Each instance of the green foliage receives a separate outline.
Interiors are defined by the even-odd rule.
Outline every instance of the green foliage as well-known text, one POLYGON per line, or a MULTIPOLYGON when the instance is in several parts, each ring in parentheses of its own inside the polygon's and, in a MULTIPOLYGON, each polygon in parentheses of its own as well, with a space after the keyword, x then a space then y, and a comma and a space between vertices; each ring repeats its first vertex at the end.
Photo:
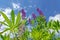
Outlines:
POLYGON ((18 25, 20 23, 21 17, 20 12, 19 12, 16 19, 16 24, 14 25, 18 25))
POLYGON ((11 20, 14 25, 15 20, 15 16, 14 11, 13 9, 11 12, 11 20))
MULTIPOLYGON (((21 19, 20 11, 18 14, 16 20, 15 19, 15 15, 13 9, 11 12, 11 19, 8 18, 4 13, 0 11, 0 13, 3 17, 5 20, 5 22, 0 22, 0 23, 5 25, 9 27, 9 30, 13 32, 15 29, 15 28, 19 26, 21 19), (16 23, 15 24, 15 22, 16 22, 16 23), (14 30, 13 31, 13 29, 14 29, 14 30)), ((6 29, 6 31, 7 31, 7 30, 6 29)), ((4 32, 5 32, 5 31, 4 30, 4 32)))
MULTIPOLYGON (((4 22, 2 22, 0 21, 1 24, 8 26, 9 28, 6 28, 3 32, 0 32, 0 35, 2 35, 5 32, 7 31, 10 30, 11 33, 14 33, 14 34, 18 32, 18 27, 23 24, 25 24, 26 21, 25 20, 21 21, 21 15, 20 15, 20 12, 19 11, 17 17, 15 17, 15 15, 13 10, 11 11, 11 18, 10 19, 5 15, 6 14, 0 11, 0 13, 3 17, 5 19, 4 22), (15 19, 15 18, 17 18, 15 19)), ((6 40, 9 40, 9 39, 6 39, 6 40)), ((7 37, 8 38, 8 36, 7 37)), ((4 36, 3 37, 4 37, 4 36)), ((4 39, 3 40, 4 40, 4 39)), ((11 40, 11 39, 10 40, 11 40)))
POLYGON ((20 35, 18 38, 20 40, 28 40, 29 36, 29 32, 27 28, 21 37, 20 35))
POLYGON ((11 39, 9 35, 8 36, 6 35, 2 36, 4 35, 0 35, 3 40, 11 40, 11 39))
POLYGON ((4 19, 3 23, 2 21, 0 21, 1 24, 8 26, 9 28, 7 28, 4 31, 0 32, 0 38, 2 38, 3 40, 60 40, 60 37, 55 37, 56 30, 59 33, 59 30, 60 30, 60 22, 59 21, 52 21, 52 20, 48 22, 46 22, 46 20, 44 16, 37 16, 36 18, 31 20, 31 22, 30 23, 32 27, 31 27, 31 31, 26 27, 27 25, 26 24, 27 19, 24 19, 22 20, 22 18, 20 12, 19 11, 16 17, 14 12, 14 10, 11 11, 11 18, 8 18, 7 15, 6 15, 4 13, 0 11, 0 13, 3 17, 4 19), (25 26, 25 30, 23 29, 24 32, 23 31, 21 35, 18 34, 18 32, 21 32, 21 30, 19 31, 19 29, 22 29, 21 27, 23 27, 23 25, 25 26), (7 31, 10 30, 10 33, 8 35, 1 35, 7 31), (10 37, 10 33, 13 33, 14 37, 12 38, 10 37), (51 29, 54 30, 51 34, 51 30, 48 29, 51 29), (18 29, 18 28, 20 28, 18 29))
POLYGON ((3 17, 8 25, 10 26, 11 24, 11 22, 8 18, 4 13, 0 11, 0 13, 3 17))
POLYGON ((58 21, 52 21, 46 22, 45 17, 43 16, 38 16, 35 21, 37 21, 37 23, 35 22, 33 23, 36 23, 36 27, 33 27, 31 32, 31 36, 32 40, 53 40, 58 40, 58 38, 56 39, 55 36, 55 32, 59 30, 60 28, 60 22, 58 21), (57 30, 52 32, 52 33, 48 30, 50 29, 57 30))

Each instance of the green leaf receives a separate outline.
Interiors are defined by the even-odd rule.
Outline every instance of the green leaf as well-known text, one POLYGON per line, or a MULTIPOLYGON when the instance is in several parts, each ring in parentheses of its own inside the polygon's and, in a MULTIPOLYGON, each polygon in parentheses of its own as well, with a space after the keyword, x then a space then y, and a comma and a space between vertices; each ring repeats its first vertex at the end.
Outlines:
POLYGON ((26 20, 22 20, 21 24, 25 24, 26 20))
POLYGON ((31 20, 31 24, 33 25, 35 23, 34 20, 31 20))
POLYGON ((6 28, 3 32, 0 32, 0 36, 1 35, 5 32, 9 30, 10 30, 10 28, 6 28))
POLYGON ((21 17, 20 12, 19 12, 16 19, 16 25, 18 25, 20 21, 21 17))
POLYGON ((11 17, 13 25, 15 21, 15 15, 13 9, 11 12, 11 17))
POLYGON ((20 23, 13 28, 19 28, 17 27, 24 24, 25 26, 26 20, 21 20, 23 21, 19 22, 20 23))
POLYGON ((58 19, 57 21, 57 26, 60 26, 58 19))
POLYGON ((8 26, 6 23, 0 21, 1 24, 8 26))
POLYGON ((4 39, 3 35, 0 35, 0 37, 4 40, 4 39))
POLYGON ((8 18, 4 13, 0 11, 0 13, 3 17, 9 26, 11 25, 11 22, 8 18))

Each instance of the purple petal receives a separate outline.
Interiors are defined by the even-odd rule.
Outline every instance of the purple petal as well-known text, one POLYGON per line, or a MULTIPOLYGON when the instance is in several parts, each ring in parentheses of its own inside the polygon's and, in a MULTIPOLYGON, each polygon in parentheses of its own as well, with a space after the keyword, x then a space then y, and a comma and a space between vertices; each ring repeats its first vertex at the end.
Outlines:
POLYGON ((32 16, 35 20, 36 17, 37 16, 33 13, 32 12, 32 16))
POLYGON ((37 9, 38 13, 41 15, 43 15, 43 13, 38 7, 37 9))
POLYGON ((25 19, 26 15, 25 11, 24 10, 24 9, 21 10, 22 14, 22 19, 25 19))

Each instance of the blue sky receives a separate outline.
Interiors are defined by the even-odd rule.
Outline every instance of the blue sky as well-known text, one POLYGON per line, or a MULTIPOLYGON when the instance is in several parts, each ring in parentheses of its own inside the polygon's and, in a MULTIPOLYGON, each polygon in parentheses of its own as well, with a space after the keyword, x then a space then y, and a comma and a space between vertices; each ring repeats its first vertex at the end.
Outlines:
MULTIPOLYGON (((25 9, 26 15, 28 18, 31 18, 31 15, 33 11, 36 15, 40 15, 39 14, 36 10, 36 8, 40 8, 43 12, 45 16, 47 21, 50 20, 59 20, 60 22, 60 0, 0 0, 0 11, 6 12, 4 13, 9 17, 10 17, 10 13, 13 8, 16 14, 18 14, 16 13, 22 9, 25 9)), ((4 25, 2 25, 0 31, 1 32, 6 28, 8 28, 4 25)), ((1 15, 0 17, 0 21, 4 21, 3 17, 1 15)), ((28 25, 29 29, 31 26, 32 25, 28 25)))
MULTIPOLYGON (((35 14, 38 15, 38 12, 36 11, 36 8, 40 8, 43 12, 46 17, 46 19, 48 20, 50 16, 50 19, 52 19, 55 18, 55 17, 57 14, 60 14, 60 0, 0 0, 0 8, 1 10, 4 10, 8 8, 10 9, 14 9, 15 11, 16 15, 18 11, 21 10, 22 8, 24 8, 26 12, 26 14, 27 16, 31 15, 33 11, 35 14), (16 4, 16 7, 13 6, 16 4), (54 17, 51 17, 54 16, 54 17)), ((60 16, 59 16, 60 17, 60 16)), ((57 17, 56 18, 57 18, 57 17)))

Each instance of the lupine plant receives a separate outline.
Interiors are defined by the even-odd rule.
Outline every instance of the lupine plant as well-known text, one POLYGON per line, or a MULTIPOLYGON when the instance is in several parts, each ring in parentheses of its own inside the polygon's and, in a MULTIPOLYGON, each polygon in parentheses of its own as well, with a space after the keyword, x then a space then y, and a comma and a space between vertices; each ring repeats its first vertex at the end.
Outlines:
POLYGON ((20 12, 19 11, 17 15, 15 15, 14 10, 11 11, 11 15, 9 19, 6 14, 3 13, 1 10, 0 13, 3 16, 4 20, 3 22, 2 21, 0 21, 0 24, 2 24, 8 26, 8 28, 6 28, 4 31, 0 32, 0 38, 2 38, 2 40, 60 40, 60 37, 57 36, 56 38, 56 32, 59 33, 59 30, 60 30, 60 22, 57 20, 57 21, 54 21, 52 20, 48 22, 46 20, 45 16, 44 16, 43 12, 39 8, 36 9, 39 14, 39 16, 37 16, 34 13, 32 13, 32 19, 30 18, 27 21, 27 18, 25 18, 26 17, 26 13, 25 13, 24 9, 21 10, 20 12), (9 30, 10 31, 8 35, 5 34, 5 35, 3 35, 4 33, 9 30), (30 28, 31 30, 28 29, 27 25, 29 25, 29 24, 31 25, 31 28, 30 28), (11 37, 11 33, 13 37, 11 37), (52 29, 52 32, 51 32, 51 29, 52 29), (20 13, 20 12, 22 12, 20 13), (22 13, 22 15, 21 14, 22 13), (29 22, 29 23, 28 23, 29 22))
POLYGON ((53 21, 52 20, 48 22, 47 23, 42 11, 38 7, 37 10, 40 15, 35 18, 35 20, 33 19, 33 20, 31 20, 31 24, 34 25, 35 23, 36 27, 35 26, 33 26, 32 30, 31 30, 31 38, 32 38, 32 40, 60 40, 60 37, 58 38, 55 37, 56 30, 59 33, 59 29, 60 29, 60 22, 58 20, 57 21, 53 21), (52 29, 55 30, 51 33, 51 31, 49 29, 52 29), (34 20, 34 21, 33 20, 34 20))
MULTIPOLYGON (((23 33, 21 32, 23 29, 21 28, 20 29, 22 29, 22 30, 19 30, 19 27, 21 27, 22 26, 23 27, 23 25, 25 25, 26 20, 24 19, 23 21, 21 16, 21 17, 20 12, 18 12, 17 16, 15 17, 15 15, 13 10, 11 11, 11 16, 10 19, 4 13, 0 11, 0 13, 3 17, 5 19, 4 22, 2 22, 0 21, 0 23, 9 27, 4 30, 4 31, 0 32, 0 34, 3 39, 3 40, 11 40, 10 38, 10 36, 8 36, 6 37, 6 35, 5 36, 2 36, 2 34, 7 31, 10 30, 10 33, 9 34, 12 33, 13 35, 15 35, 15 38, 12 39, 12 40, 14 39, 14 40, 17 40, 17 36, 16 35, 17 35, 17 32, 23 33), (9 37, 9 38, 8 37, 9 37)), ((18 33, 19 34, 19 33, 18 33)), ((19 38, 18 39, 19 39, 19 38)))

